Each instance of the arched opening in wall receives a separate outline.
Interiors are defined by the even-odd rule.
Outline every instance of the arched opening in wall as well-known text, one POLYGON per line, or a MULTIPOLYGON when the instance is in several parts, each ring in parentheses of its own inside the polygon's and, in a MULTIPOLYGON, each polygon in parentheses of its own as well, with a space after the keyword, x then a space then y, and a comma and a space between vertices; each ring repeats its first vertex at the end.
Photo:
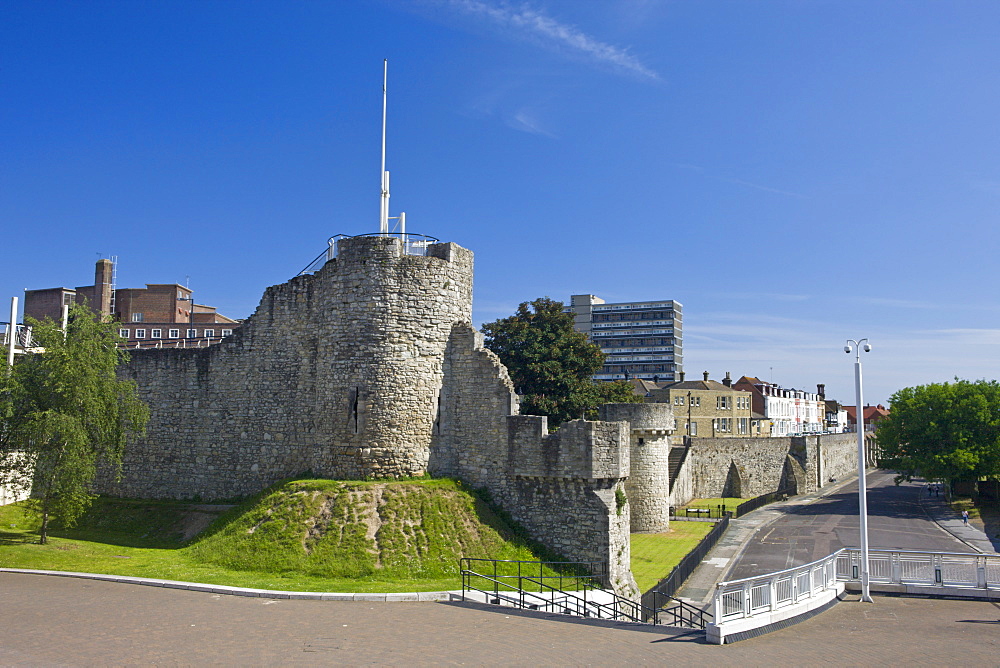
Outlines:
POLYGON ((742 498, 742 477, 739 469, 734 460, 732 460, 730 465, 723 491, 722 496, 732 498, 742 498))
POLYGON ((806 472, 801 465, 791 454, 786 455, 781 479, 778 488, 780 490, 788 490, 790 494, 798 494, 806 490, 805 479, 806 472))

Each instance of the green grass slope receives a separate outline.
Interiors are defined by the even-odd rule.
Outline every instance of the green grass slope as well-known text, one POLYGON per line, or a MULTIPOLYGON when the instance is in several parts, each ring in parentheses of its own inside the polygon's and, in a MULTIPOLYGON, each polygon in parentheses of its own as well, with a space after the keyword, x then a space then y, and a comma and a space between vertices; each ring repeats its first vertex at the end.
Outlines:
POLYGON ((108 573, 273 589, 312 591, 422 591, 459 588, 459 557, 534 560, 551 556, 536 556, 526 540, 482 501, 454 480, 425 480, 390 482, 301 480, 283 483, 222 513, 200 504, 100 499, 75 529, 53 530, 49 545, 37 545, 37 519, 17 506, 0 507, 0 566, 108 573))
POLYGON ((451 480, 421 480, 409 482, 342 482, 322 480, 304 480, 286 483, 246 507, 237 508, 188 548, 195 559, 237 570, 304 573, 308 575, 347 578, 379 577, 397 579, 457 576, 460 556, 536 560, 531 551, 483 502, 451 480))

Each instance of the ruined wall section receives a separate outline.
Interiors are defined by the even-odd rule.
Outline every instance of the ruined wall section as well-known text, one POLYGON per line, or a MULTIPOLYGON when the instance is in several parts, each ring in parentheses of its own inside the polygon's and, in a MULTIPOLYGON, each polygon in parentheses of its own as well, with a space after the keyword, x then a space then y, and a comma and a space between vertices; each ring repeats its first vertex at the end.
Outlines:
POLYGON ((472 252, 450 243, 430 245, 425 256, 405 255, 398 239, 389 237, 356 237, 339 241, 338 255, 313 276, 301 276, 266 290, 257 311, 229 339, 204 350, 136 350, 123 374, 135 380, 152 413, 147 436, 127 450, 121 483, 102 482, 100 492, 148 498, 224 498, 254 493, 279 479, 309 471, 321 477, 350 478, 420 475, 427 469, 443 379, 443 360, 455 323, 471 321, 472 252))
POLYGON ((546 417, 518 415, 517 397, 505 367, 492 352, 484 348, 482 335, 465 324, 455 326, 444 364, 445 373, 438 430, 431 453, 430 470, 436 475, 452 475, 477 488, 483 488, 535 539, 570 561, 609 562, 609 584, 628 597, 637 593, 630 569, 630 509, 624 493, 624 480, 629 475, 628 424, 621 422, 570 421, 550 435, 546 417))

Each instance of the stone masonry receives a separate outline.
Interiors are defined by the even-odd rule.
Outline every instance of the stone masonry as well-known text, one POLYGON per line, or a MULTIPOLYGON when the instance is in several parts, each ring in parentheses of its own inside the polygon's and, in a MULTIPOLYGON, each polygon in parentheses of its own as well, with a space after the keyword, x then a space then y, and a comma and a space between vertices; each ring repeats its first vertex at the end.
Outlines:
POLYGON ((549 435, 545 418, 518 415, 518 402, 505 368, 482 344, 482 336, 471 327, 473 253, 450 242, 430 245, 425 256, 406 254, 397 237, 365 236, 340 240, 336 256, 314 275, 304 275, 267 289, 255 313, 231 337, 211 348, 189 350, 159 349, 136 351, 123 373, 133 379, 152 413, 146 438, 127 449, 121 482, 102 481, 99 492, 129 497, 223 499, 253 494, 284 478, 304 474, 345 479, 417 476, 426 473, 456 477, 484 489, 539 541, 570 560, 608 562, 608 582, 624 595, 637 596, 629 565, 629 509, 623 487, 629 471, 629 433, 627 423, 574 421, 549 435))
MULTIPOLYGON (((482 335, 471 326, 473 253, 450 242, 429 245, 425 255, 409 255, 398 237, 370 235, 339 240, 336 255, 319 271, 267 289, 255 313, 227 340, 206 349, 154 349, 135 351, 123 375, 133 379, 152 412, 146 437, 126 450, 121 481, 102 480, 98 492, 135 498, 222 499, 251 495, 282 479, 304 474, 339 479, 388 478, 431 474, 455 477, 484 490, 537 540, 571 561, 607 562, 607 583, 624 596, 639 596, 630 569, 630 532, 666 532, 670 505, 682 502, 671 489, 668 464, 675 421, 669 404, 617 404, 601 407, 601 421, 572 420, 551 434, 545 417, 519 415, 518 399, 505 367, 483 344, 482 335)), ((793 480, 802 492, 844 475, 854 461, 840 440, 823 437, 819 439, 693 439, 673 488, 699 496, 752 495, 773 491, 793 480)))

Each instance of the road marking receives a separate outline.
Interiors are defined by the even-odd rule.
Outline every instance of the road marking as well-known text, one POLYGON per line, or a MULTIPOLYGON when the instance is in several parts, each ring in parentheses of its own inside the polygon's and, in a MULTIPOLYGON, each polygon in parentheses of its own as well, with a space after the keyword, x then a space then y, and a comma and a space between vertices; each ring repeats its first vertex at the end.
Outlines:
POLYGON ((723 568, 730 562, 730 558, 718 557, 705 560, 702 563, 719 568, 723 568))

